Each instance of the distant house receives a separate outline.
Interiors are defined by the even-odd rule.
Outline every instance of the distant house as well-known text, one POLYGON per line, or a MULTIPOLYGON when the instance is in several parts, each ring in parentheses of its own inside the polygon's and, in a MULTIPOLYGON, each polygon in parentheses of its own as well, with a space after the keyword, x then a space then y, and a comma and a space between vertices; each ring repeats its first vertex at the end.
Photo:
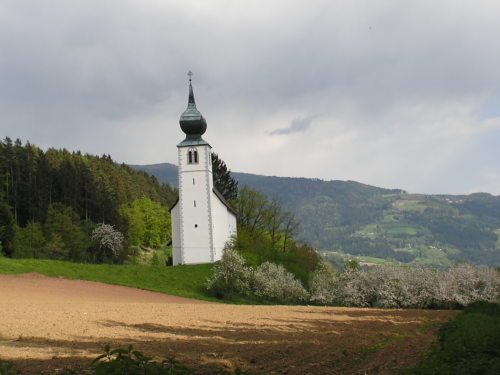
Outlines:
POLYGON ((206 121, 196 107, 192 84, 190 76, 189 83, 189 96, 187 109, 183 112, 180 118, 180 127, 186 135, 185 139, 177 145, 178 151, 178 180, 179 198, 170 210, 172 219, 172 237, 173 265, 185 264, 211 263, 220 259, 225 244, 236 231, 236 215, 221 194, 214 186, 212 170, 211 147, 202 137, 208 127, 206 121))

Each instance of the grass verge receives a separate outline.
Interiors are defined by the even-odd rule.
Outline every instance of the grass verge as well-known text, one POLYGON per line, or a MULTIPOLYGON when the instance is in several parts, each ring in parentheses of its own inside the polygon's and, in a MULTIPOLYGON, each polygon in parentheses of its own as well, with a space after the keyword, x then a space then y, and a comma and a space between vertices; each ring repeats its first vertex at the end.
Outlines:
POLYGON ((219 301, 214 297, 210 296, 206 289, 206 280, 212 273, 212 264, 169 267, 159 266, 159 267, 139 265, 82 264, 63 261, 32 259, 12 259, 0 257, 0 274, 18 274, 34 272, 53 277, 61 277, 69 279, 87 280, 132 287, 179 296, 212 301, 219 301))
POLYGON ((429 375, 433 374, 448 375, 500 374, 500 303, 477 302, 469 306, 454 319, 442 326, 439 331, 438 340, 429 350, 421 363, 415 366, 401 371, 401 375, 429 375))

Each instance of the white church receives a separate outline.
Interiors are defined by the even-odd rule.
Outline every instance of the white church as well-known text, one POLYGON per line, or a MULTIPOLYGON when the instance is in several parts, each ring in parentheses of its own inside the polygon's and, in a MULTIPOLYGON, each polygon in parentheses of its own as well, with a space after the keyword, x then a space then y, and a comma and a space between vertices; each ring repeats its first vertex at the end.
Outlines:
POLYGON ((189 86, 189 96, 187 109, 183 112, 180 118, 180 127, 186 135, 185 139, 177 145, 178 151, 178 185, 179 195, 178 199, 171 208, 173 265, 208 263, 215 262, 221 258, 224 246, 231 236, 236 234, 237 226, 235 213, 214 185, 212 170, 211 147, 202 137, 208 127, 206 121, 196 107, 190 73, 189 86))

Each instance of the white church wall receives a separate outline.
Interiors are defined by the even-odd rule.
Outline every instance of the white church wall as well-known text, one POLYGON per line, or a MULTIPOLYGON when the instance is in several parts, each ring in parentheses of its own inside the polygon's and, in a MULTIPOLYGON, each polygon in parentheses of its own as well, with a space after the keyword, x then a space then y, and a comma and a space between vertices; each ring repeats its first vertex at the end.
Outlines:
POLYGON ((237 234, 237 220, 236 215, 235 215, 229 211, 228 212, 228 224, 229 236, 232 236, 237 234))
POLYGON ((171 211, 172 235, 172 249, 173 265, 182 264, 181 251, 181 240, 180 225, 179 208, 180 206, 178 202, 175 207, 171 211))
POLYGON ((209 165, 207 156, 210 155, 210 147, 207 145, 194 147, 179 147, 179 183, 180 199, 179 203, 181 212, 182 223, 181 224, 181 233, 183 240, 182 247, 183 255, 182 264, 188 264, 205 263, 212 262, 211 246, 212 240, 211 224, 210 215, 211 195, 209 194, 211 183, 211 166, 209 165), (190 149, 198 151, 198 164, 188 164, 187 154, 190 149))
POLYGON ((214 220, 213 224, 214 242, 214 261, 220 260, 222 255, 222 251, 226 242, 229 238, 228 223, 228 212, 227 208, 212 191, 212 200, 214 203, 212 207, 214 220))

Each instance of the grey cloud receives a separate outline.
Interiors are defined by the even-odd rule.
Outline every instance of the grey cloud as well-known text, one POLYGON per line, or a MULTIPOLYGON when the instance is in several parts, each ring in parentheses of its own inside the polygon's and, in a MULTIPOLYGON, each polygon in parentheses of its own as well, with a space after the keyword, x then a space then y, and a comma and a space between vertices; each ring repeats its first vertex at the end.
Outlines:
POLYGON ((300 117, 293 119, 291 123, 288 127, 284 128, 280 128, 269 132, 270 135, 284 135, 296 133, 301 133, 307 131, 311 126, 312 122, 316 116, 310 116, 306 117, 300 117))
MULTIPOLYGON (((134 163, 175 161, 175 144, 180 136, 177 121, 186 101, 186 71, 194 70, 195 92, 200 109, 210 123, 207 136, 227 151, 225 157, 234 171, 240 169, 237 163, 258 173, 268 173, 269 162, 262 155, 250 159, 240 155, 241 142, 252 132, 268 139, 251 138, 255 142, 271 149, 295 137, 269 137, 265 130, 280 122, 282 113, 320 113, 322 118, 297 118, 287 127, 271 130, 273 135, 299 133, 317 142, 316 132, 339 135, 340 130, 329 125, 344 126, 351 132, 352 147, 340 156, 336 148, 323 150, 332 158, 352 160, 345 168, 353 179, 363 180, 370 177, 360 172, 360 164, 376 170, 373 159, 357 159, 355 151, 364 149, 367 143, 390 135, 394 128, 417 127, 419 118, 425 117, 439 129, 462 117, 469 121, 498 115, 495 105, 500 84, 500 49, 494 47, 500 38, 500 3, 496 0, 461 2, 445 0, 355 2, 347 0, 245 2, 211 1, 209 5, 202 2, 165 0, 161 2, 76 0, 71 1, 3 0, 0 4, 0 136, 22 137, 36 144, 77 148, 90 152, 110 153, 117 159, 134 163), (440 108, 462 108, 452 104, 478 102, 463 113, 441 114, 440 108), (368 141, 354 136, 367 132, 374 136, 368 141), (426 117, 437 112, 435 119, 426 117)), ((405 187, 402 182, 415 180, 417 176, 397 175, 406 190, 425 189, 444 192, 464 179, 457 171, 445 179, 405 187)), ((304 159, 294 167, 294 173, 306 175, 317 162, 304 159)), ((304 140, 299 145, 301 154, 308 154, 313 147, 304 140)), ((334 174, 321 167, 315 177, 330 178, 334 174)), ((275 164, 276 173, 287 173, 286 164, 275 164)), ((469 163, 481 164, 475 153, 468 155, 469 163)), ((399 159, 382 149, 392 164, 399 159)), ((424 143, 433 136, 424 132, 421 138, 424 143)), ((463 156, 457 154, 454 160, 459 165, 463 156)))

